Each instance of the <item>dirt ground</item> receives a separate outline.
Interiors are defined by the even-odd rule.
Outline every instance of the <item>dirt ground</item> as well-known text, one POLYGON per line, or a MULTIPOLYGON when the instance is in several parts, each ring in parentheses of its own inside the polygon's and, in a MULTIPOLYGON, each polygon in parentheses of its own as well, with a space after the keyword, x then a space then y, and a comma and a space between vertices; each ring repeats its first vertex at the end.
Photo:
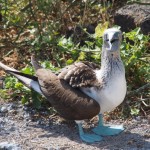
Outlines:
MULTIPOLYGON (((131 120, 114 120, 108 123, 123 124, 126 128, 124 132, 116 136, 112 136, 104 137, 103 141, 91 144, 89 144, 82 142, 78 135, 78 131, 77 127, 73 121, 65 121, 56 115, 55 114, 49 115, 47 111, 41 110, 40 113, 34 109, 30 107, 21 105, 20 102, 7 103, 1 100, 0 107, 0 149, 4 149, 3 142, 7 142, 5 149, 20 150, 75 150, 73 149, 80 150, 111 150, 150 150, 150 118, 141 117, 137 117, 131 120), (8 144, 14 145, 10 148, 6 148, 8 144)), ((86 132, 90 132, 88 131, 96 125, 96 123, 91 121, 85 122, 84 127, 86 132)))

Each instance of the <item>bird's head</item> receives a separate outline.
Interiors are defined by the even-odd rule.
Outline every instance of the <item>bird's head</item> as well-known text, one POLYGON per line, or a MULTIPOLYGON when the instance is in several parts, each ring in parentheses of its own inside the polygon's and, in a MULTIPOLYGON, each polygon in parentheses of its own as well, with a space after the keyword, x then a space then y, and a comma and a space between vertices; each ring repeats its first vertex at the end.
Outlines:
POLYGON ((120 47, 122 39, 122 32, 118 29, 114 28, 110 28, 106 30, 105 31, 103 37, 103 46, 105 50, 111 53, 113 53, 120 50, 120 47))

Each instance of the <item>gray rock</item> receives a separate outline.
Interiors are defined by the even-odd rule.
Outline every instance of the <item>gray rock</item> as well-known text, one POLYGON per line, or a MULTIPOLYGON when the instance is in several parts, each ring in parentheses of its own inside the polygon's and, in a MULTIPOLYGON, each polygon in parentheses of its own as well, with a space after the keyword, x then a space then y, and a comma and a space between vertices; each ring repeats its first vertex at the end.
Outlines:
POLYGON ((148 120, 146 119, 142 119, 142 121, 143 123, 148 124, 148 120))
POLYGON ((141 121, 141 117, 139 116, 137 116, 136 119, 137 121, 141 121))
POLYGON ((28 111, 30 109, 26 106, 24 106, 21 108, 25 111, 28 111))
POLYGON ((29 120, 30 118, 30 114, 26 112, 25 111, 23 115, 24 119, 29 120))
POLYGON ((19 145, 14 143, 5 142, 1 142, 0 145, 0 149, 11 150, 21 150, 21 146, 20 148, 19 145))
POLYGON ((0 111, 1 113, 5 113, 9 111, 8 110, 6 106, 2 106, 1 108, 0 106, 0 111))
POLYGON ((9 105, 8 103, 7 110, 9 111, 17 107, 16 106, 16 105, 12 103, 10 103, 9 105))
POLYGON ((144 34, 148 35, 150 32, 150 9, 149 5, 132 4, 131 5, 129 4, 124 6, 118 10, 116 12, 114 16, 114 23, 117 25, 121 26, 121 30, 125 32, 128 32, 136 28, 136 27, 140 27, 143 34, 144 34))
POLYGON ((4 127, 4 126, 6 122, 2 119, 0 117, 0 128, 4 127))
POLYGON ((16 127, 13 126, 9 128, 9 132, 10 130, 11 132, 16 130, 16 127))
POLYGON ((12 110, 16 107, 15 104, 11 103, 7 104, 6 104, 0 107, 0 112, 2 113, 6 113, 11 110, 12 110))

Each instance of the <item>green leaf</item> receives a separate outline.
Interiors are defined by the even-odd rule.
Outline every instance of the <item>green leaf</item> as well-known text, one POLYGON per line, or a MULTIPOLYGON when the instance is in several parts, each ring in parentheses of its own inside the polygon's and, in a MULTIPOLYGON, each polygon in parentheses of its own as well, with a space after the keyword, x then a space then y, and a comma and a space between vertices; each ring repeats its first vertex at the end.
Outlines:
POLYGON ((80 52, 78 59, 79 60, 84 60, 86 56, 85 52, 80 52))
POLYGON ((132 114, 130 115, 138 115, 140 111, 140 110, 136 108, 132 108, 130 113, 132 114))
POLYGON ((137 36, 139 40, 142 40, 144 35, 142 34, 140 34, 137 36))
POLYGON ((69 65, 73 63, 75 61, 72 59, 68 59, 66 62, 67 65, 69 65))
POLYGON ((19 82, 17 82, 14 87, 18 89, 21 89, 23 86, 23 84, 19 82))
POLYGON ((18 79, 14 77, 8 76, 5 78, 5 88, 13 88, 18 81, 18 79))
POLYGON ((27 103, 28 102, 28 98, 26 96, 22 96, 21 101, 21 102, 23 105, 27 103))
POLYGON ((30 74, 32 75, 33 73, 34 72, 32 67, 26 67, 21 70, 23 73, 30 74))
POLYGON ((98 24, 96 28, 95 29, 95 37, 97 38, 98 37, 102 37, 105 30, 108 28, 109 22, 105 22, 104 24, 98 24))

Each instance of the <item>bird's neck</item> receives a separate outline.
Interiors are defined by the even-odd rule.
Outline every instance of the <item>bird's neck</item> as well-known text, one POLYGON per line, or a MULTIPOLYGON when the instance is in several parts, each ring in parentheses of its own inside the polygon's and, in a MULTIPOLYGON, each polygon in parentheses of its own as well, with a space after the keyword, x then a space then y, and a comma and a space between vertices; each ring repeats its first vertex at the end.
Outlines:
POLYGON ((101 71, 102 71, 104 76, 109 77, 115 74, 123 74, 125 73, 124 66, 121 59, 120 55, 120 51, 118 51, 111 53, 107 51, 104 49, 102 50, 101 61, 101 71))

